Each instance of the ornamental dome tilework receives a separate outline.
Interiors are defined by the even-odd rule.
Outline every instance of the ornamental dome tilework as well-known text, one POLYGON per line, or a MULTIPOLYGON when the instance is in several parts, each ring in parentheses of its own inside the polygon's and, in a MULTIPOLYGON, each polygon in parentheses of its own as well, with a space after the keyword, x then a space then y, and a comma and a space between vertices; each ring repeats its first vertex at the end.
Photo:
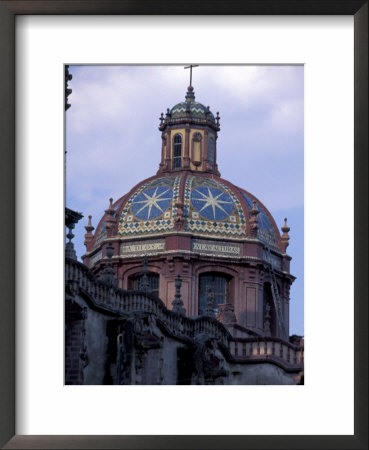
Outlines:
POLYGON ((204 119, 208 117, 215 123, 215 119, 213 114, 207 106, 206 108, 203 104, 193 101, 189 102, 183 102, 179 103, 173 107, 170 111, 171 116, 174 118, 186 118, 186 114, 196 117, 204 119))
POLYGON ((118 236, 123 237, 127 236, 148 235, 159 233, 165 233, 174 229, 174 219, 177 213, 176 203, 178 200, 180 176, 169 176, 165 177, 159 177, 149 181, 141 183, 137 189, 121 204, 118 201, 118 211, 119 217, 118 232, 118 236))
MULTIPOLYGON (((201 237, 220 239, 227 238, 234 240, 257 239, 275 250, 280 251, 279 232, 273 219, 265 207, 251 194, 219 177, 202 174, 192 174, 183 171, 175 175, 155 176, 142 182, 129 193, 118 200, 113 206, 118 224, 116 236, 120 238, 148 237, 161 235, 176 232, 176 222, 182 217, 185 222, 181 232, 201 237), (254 200, 258 213, 258 229, 257 236, 251 237, 250 226, 250 213, 254 200)), ((107 223, 105 215, 96 232, 96 245, 100 244, 107 236, 107 223)))

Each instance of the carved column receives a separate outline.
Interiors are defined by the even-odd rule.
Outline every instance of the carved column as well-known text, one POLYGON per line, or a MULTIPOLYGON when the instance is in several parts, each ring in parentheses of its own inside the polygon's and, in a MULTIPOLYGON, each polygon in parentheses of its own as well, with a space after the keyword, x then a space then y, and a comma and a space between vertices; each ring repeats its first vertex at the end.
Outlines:
POLYGON ((162 137, 162 147, 161 158, 161 162, 159 166, 161 171, 164 168, 165 164, 166 155, 167 139, 166 135, 163 132, 162 137))
POLYGON ((171 131, 170 129, 167 133, 167 137, 166 154, 165 165, 165 169, 169 170, 171 167, 171 131))
POLYGON ((190 146, 190 130, 189 126, 186 126, 185 133, 185 144, 184 151, 183 164, 183 168, 189 168, 190 166, 189 150, 190 146))
POLYGON ((208 134, 209 134, 207 129, 205 129, 204 132, 204 138, 203 157, 203 169, 207 170, 209 168, 208 159, 208 134))

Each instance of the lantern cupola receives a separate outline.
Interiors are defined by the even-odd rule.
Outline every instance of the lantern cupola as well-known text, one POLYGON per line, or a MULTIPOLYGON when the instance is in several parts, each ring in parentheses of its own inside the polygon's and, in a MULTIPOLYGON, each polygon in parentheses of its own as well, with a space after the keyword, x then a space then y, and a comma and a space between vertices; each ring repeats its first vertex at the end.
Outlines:
POLYGON ((220 131, 219 112, 215 118, 209 107, 195 101, 195 96, 194 89, 190 84, 185 97, 185 101, 179 103, 170 109, 168 108, 166 114, 161 113, 159 129, 162 133, 162 150, 161 161, 158 173, 171 172, 181 170, 186 170, 198 172, 206 172, 220 175, 217 165, 216 158, 216 150, 217 132, 220 131))

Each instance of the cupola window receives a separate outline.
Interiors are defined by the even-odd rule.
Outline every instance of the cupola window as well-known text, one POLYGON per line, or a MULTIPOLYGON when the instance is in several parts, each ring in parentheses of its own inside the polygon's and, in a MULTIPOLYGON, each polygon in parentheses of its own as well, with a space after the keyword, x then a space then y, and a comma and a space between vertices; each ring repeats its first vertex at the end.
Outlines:
POLYGON ((215 142, 213 138, 214 137, 209 137, 208 144, 208 160, 209 164, 212 169, 214 168, 215 154, 215 142))
POLYGON ((182 137, 179 133, 174 136, 173 147, 173 169, 177 169, 181 168, 182 164, 182 137))

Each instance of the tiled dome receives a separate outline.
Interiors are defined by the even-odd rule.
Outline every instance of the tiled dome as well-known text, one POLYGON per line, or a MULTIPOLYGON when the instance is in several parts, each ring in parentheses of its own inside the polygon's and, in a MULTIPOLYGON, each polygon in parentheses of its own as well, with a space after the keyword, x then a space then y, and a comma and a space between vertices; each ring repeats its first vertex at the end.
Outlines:
POLYGON ((179 123, 187 123, 207 125, 219 131, 219 124, 211 111, 209 106, 205 106, 200 103, 195 101, 195 95, 192 86, 189 86, 185 97, 185 101, 177 104, 172 108, 167 110, 167 114, 164 120, 163 116, 160 129, 164 129, 168 125, 179 123))
POLYGON ((213 114, 208 107, 206 107, 202 104, 193 100, 193 101, 180 102, 171 109, 170 113, 173 118, 182 118, 187 117, 188 111, 190 115, 199 118, 203 119, 210 118, 215 124, 215 119, 213 114))
MULTIPOLYGON (((254 200, 258 213, 258 230, 256 238, 275 250, 281 251, 279 231, 271 215, 258 199, 247 192, 218 177, 181 172, 167 176, 155 176, 138 184, 134 189, 113 204, 117 220, 117 237, 124 239, 141 236, 146 237, 167 234, 175 231, 175 224, 178 219, 178 208, 181 208, 184 220, 183 232, 196 236, 201 236, 210 238, 243 240, 251 237, 250 228, 250 214, 254 200)), ((105 232, 105 215, 100 222, 95 236, 105 232)))

